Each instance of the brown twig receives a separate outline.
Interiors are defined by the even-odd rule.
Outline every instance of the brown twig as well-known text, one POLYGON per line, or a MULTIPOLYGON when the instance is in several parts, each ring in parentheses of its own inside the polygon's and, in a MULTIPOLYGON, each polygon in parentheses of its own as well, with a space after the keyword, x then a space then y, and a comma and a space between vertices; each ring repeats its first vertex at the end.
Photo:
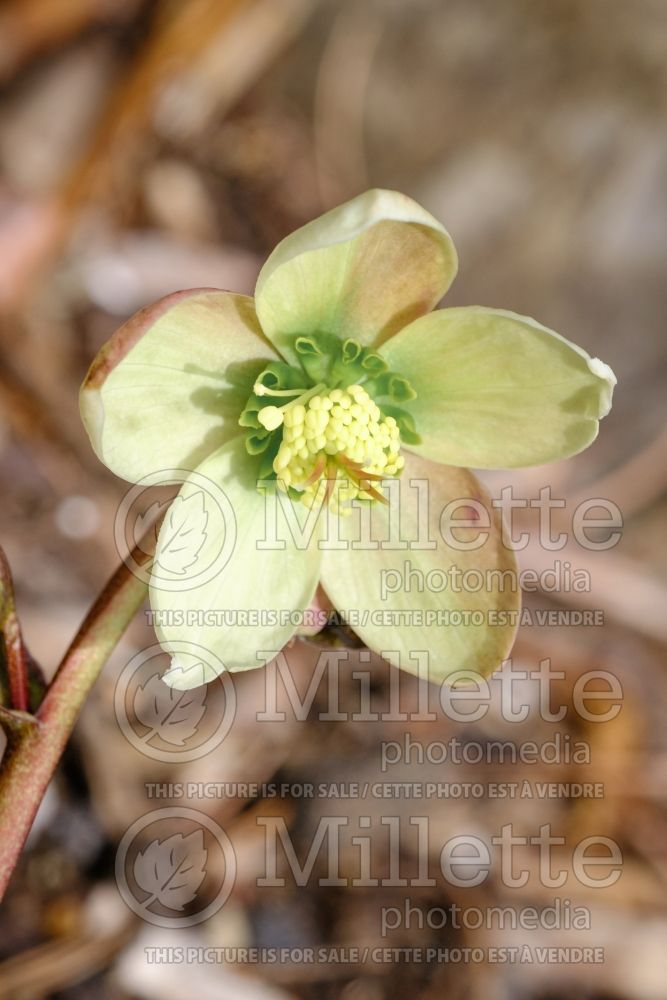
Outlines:
POLYGON ((328 36, 326 46, 320 62, 315 92, 314 137, 318 182, 322 204, 326 207, 331 207, 369 186, 364 137, 364 127, 368 93, 375 57, 384 29, 384 20, 370 5, 343 4, 338 12, 328 36))
POLYGON ((104 935, 83 934, 42 944, 16 955, 0 965, 0 996, 7 997, 29 996, 33 997, 50 995, 57 990, 62 990, 88 979, 96 972, 108 965, 112 960, 133 938, 136 933, 135 921, 129 919, 121 928, 104 935))

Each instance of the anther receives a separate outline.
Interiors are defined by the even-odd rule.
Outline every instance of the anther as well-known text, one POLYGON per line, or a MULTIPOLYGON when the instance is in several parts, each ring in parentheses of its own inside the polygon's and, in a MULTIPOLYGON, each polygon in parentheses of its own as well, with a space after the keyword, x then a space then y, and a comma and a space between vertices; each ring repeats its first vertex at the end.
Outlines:
POLYGON ((387 502, 377 486, 386 478, 398 474, 403 463, 400 453, 400 433, 395 420, 383 417, 381 412, 362 385, 354 385, 345 390, 335 389, 327 393, 321 392, 325 387, 320 385, 299 397, 298 401, 283 407, 265 407, 263 412, 268 411, 267 418, 271 424, 277 418, 273 411, 284 419, 283 439, 273 463, 279 486, 284 490, 291 488, 300 493, 302 502, 309 507, 321 501, 344 514, 348 509, 340 503, 357 498, 387 502))

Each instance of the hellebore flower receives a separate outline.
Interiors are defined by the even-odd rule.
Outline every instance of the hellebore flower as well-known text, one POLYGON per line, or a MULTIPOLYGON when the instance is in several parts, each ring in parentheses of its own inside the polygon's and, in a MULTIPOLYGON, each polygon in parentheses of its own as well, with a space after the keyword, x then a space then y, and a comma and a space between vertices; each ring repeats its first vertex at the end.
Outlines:
POLYGON ((454 279, 458 258, 448 232, 413 200, 395 192, 374 189, 337 208, 285 238, 264 263, 253 298, 210 288, 177 292, 134 315, 100 351, 81 389, 81 414, 97 455, 114 473, 136 484, 153 475, 180 475, 185 482, 160 531, 150 592, 158 639, 174 656, 166 681, 179 688, 210 680, 221 668, 246 669, 270 658, 294 635, 320 584, 371 650, 397 652, 402 667, 415 671, 414 652, 426 650, 431 680, 463 668, 489 673, 509 651, 514 633, 512 617, 492 614, 518 609, 514 554, 501 538, 501 515, 468 467, 485 468, 529 466, 567 457, 587 447, 597 435, 599 419, 609 411, 615 378, 607 366, 533 320, 502 310, 474 307, 433 310, 454 279), (216 662, 199 671, 188 670, 178 647, 184 640, 209 651, 216 662), (173 567, 174 537, 194 546, 192 566, 173 567), (227 539, 234 549, 213 576, 197 568, 214 561, 227 539), (234 515, 226 516, 201 483, 221 488, 234 515), (452 586, 454 569, 459 580, 472 570, 482 585, 452 586))

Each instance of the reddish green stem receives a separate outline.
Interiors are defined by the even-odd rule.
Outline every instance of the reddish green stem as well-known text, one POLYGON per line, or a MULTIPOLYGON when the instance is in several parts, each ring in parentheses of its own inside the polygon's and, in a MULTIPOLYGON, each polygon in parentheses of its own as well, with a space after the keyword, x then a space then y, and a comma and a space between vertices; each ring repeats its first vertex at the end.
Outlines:
MULTIPOLYGON (((122 564, 113 576, 85 619, 56 673, 36 714, 36 723, 10 729, 0 776, 0 899, 16 864, 40 803, 85 700, 106 661, 146 596, 147 585, 122 564)), ((139 548, 132 554, 138 564, 151 558, 139 548)))
POLYGON ((7 673, 9 684, 9 695, 12 708, 21 712, 27 712, 29 708, 29 692, 28 659, 15 609, 13 584, 11 571, 4 552, 0 548, 0 586, 2 590, 2 631, 4 640, 7 664, 7 673))
POLYGON ((7 668, 9 680, 11 705, 14 709, 24 712, 28 711, 29 705, 28 671, 27 655, 23 644, 20 628, 16 614, 12 611, 6 618, 4 628, 4 634, 7 657, 7 668))

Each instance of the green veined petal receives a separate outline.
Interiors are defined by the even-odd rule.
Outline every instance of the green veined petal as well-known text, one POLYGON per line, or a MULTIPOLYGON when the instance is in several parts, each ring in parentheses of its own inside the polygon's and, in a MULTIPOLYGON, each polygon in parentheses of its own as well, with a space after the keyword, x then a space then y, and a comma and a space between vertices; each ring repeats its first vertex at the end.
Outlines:
POLYGON ((409 197, 392 191, 372 190, 323 215, 284 239, 270 255, 259 276, 256 288, 256 309, 264 332, 288 361, 299 360, 291 345, 297 335, 332 334, 368 345, 381 343, 403 326, 432 309, 448 289, 457 271, 457 254, 448 232, 428 213, 409 197))
POLYGON ((80 395, 81 415, 93 446, 101 461, 119 476, 134 482, 153 472, 196 468, 203 458, 238 433, 238 419, 260 370, 277 355, 262 335, 250 297, 215 290, 197 289, 172 294, 132 316, 99 352, 83 384, 80 395))
POLYGON ((354 610, 354 630, 375 652, 398 651, 402 668, 419 673, 415 652, 428 654, 429 680, 440 681, 455 670, 470 669, 486 676, 510 653, 521 599, 514 554, 502 543, 500 511, 492 508, 488 495, 474 475, 467 470, 438 465, 408 454, 404 474, 395 483, 388 508, 377 503, 370 508, 370 539, 393 543, 385 548, 353 547, 362 537, 355 513, 339 522, 341 536, 352 544, 346 551, 327 546, 323 554, 322 583, 333 604, 344 613, 349 608, 354 610), (472 526, 454 527, 456 520, 467 519, 472 526), (409 543, 407 548, 396 547, 398 540, 409 543), (395 529, 389 526, 392 517, 398 517, 395 529), (475 546, 461 550, 461 543, 475 546), (433 548, 425 547, 427 542, 436 542, 433 548))
POLYGON ((418 397, 402 405, 413 415, 421 444, 409 444, 412 450, 439 462, 482 468, 531 466, 571 456, 587 447, 597 436, 599 420, 609 411, 615 378, 610 368, 575 345, 531 319, 510 312, 477 307, 438 310, 407 327, 380 349, 392 369, 408 378, 418 397))
MULTIPOLYGON (((318 584, 321 555, 317 546, 317 524, 310 539, 307 532, 292 534, 279 512, 275 532, 266 528, 273 507, 265 507, 265 497, 256 489, 256 463, 249 459, 242 438, 234 439, 206 459, 189 477, 167 513, 161 527, 151 578, 150 597, 157 637, 168 652, 172 643, 180 645, 185 641, 211 653, 211 669, 203 674, 209 680, 218 658, 230 671, 259 667, 258 651, 279 651, 295 633, 299 622, 291 615, 308 607, 318 584), (275 539, 284 543, 284 548, 276 547, 275 539)), ((176 664, 167 680, 173 686, 184 688, 202 683, 201 669, 179 675, 176 664)), ((294 515, 303 519, 308 513, 304 507, 283 497, 283 503, 292 504, 294 515)))

